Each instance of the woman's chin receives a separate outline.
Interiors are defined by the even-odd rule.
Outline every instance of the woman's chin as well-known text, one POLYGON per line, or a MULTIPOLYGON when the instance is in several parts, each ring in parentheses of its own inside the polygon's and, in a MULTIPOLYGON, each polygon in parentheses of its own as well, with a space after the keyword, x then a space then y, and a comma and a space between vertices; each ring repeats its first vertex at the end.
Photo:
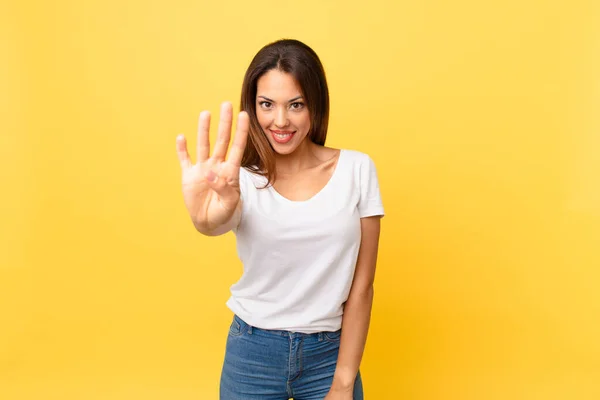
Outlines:
POLYGON ((269 140, 270 144, 273 150, 279 155, 287 155, 292 153, 297 149, 298 145, 292 141, 289 142, 284 144, 278 143, 273 140, 269 140))
POLYGON ((309 141, 308 136, 305 136, 299 144, 294 140, 295 138, 291 141, 287 143, 283 144, 278 143, 273 140, 269 140, 272 148, 278 155, 288 155, 293 153, 297 151, 301 147, 303 147, 307 145, 309 141))

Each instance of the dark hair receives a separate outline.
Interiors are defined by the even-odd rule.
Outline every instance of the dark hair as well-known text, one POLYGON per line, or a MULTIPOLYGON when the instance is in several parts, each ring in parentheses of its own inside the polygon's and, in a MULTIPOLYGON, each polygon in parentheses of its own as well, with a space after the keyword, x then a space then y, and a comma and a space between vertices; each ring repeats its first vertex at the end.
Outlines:
POLYGON ((324 69, 318 56, 309 46, 297 40, 289 39, 283 39, 271 43, 265 46, 255 55, 246 72, 242 87, 240 110, 249 113, 249 139, 242 159, 241 166, 267 177, 267 186, 276 179, 275 160, 275 154, 258 121, 256 114, 256 106, 257 84, 259 78, 269 71, 275 69, 292 75, 300 86, 310 117, 310 129, 307 136, 314 143, 324 146, 327 133, 329 114, 329 94, 324 69))

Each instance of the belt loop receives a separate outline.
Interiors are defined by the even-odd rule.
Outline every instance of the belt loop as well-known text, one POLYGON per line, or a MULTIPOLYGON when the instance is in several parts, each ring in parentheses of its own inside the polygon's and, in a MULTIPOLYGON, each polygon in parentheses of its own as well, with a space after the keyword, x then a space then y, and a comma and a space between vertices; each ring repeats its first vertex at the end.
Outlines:
POLYGON ((323 341, 323 334, 322 332, 318 332, 318 340, 319 342, 323 341))
POLYGON ((250 325, 248 325, 248 334, 249 334, 251 335, 253 331, 253 327, 250 325))

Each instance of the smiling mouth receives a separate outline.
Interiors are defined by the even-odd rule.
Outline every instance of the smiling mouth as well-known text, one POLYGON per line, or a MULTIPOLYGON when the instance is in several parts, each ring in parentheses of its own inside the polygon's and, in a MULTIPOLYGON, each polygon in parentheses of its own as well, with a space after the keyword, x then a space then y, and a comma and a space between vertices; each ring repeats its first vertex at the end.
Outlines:
POLYGON ((275 130, 269 130, 272 132, 276 134, 291 134, 295 132, 296 131, 291 131, 275 130))
POLYGON ((296 131, 286 131, 274 130, 270 130, 271 133, 276 142, 281 143, 287 143, 292 137, 295 132, 296 131))

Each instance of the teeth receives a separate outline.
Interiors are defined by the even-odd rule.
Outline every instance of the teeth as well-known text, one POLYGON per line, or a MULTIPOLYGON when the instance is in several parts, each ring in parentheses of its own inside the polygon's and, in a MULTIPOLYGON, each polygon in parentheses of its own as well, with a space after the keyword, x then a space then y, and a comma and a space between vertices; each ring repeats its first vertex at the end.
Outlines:
POLYGON ((288 134, 277 134, 276 132, 275 136, 281 139, 284 139, 290 136, 291 134, 292 133, 288 134))

